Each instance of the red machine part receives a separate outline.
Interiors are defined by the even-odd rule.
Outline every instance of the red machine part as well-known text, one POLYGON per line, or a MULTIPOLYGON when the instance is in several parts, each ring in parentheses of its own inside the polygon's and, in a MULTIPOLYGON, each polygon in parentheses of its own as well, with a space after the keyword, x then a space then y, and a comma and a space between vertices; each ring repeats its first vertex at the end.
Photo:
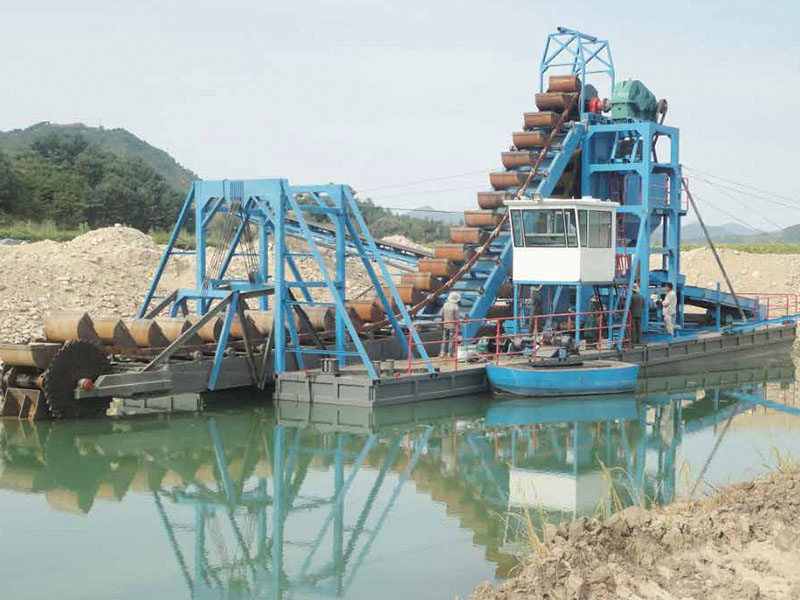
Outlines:
POLYGON ((599 98, 595 97, 588 100, 588 112, 596 114, 601 114, 605 110, 609 110, 605 107, 607 106, 607 101, 599 98))

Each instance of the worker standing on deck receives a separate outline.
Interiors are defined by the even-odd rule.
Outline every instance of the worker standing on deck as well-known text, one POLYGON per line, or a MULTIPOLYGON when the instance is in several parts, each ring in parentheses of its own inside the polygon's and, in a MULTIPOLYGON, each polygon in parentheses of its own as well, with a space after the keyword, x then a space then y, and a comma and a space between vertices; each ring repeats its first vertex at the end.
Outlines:
POLYGON ((454 356, 455 350, 455 334, 457 325, 455 322, 459 320, 459 302, 461 298, 457 292, 452 292, 448 297, 444 305, 442 312, 443 330, 440 351, 440 356, 445 357, 450 357, 454 356))
POLYGON ((672 284, 668 282, 665 284, 667 292, 662 304, 662 308, 666 330, 670 336, 674 336, 675 320, 677 309, 677 297, 672 284))
POLYGON ((642 320, 645 304, 645 300, 640 291, 638 282, 633 283, 633 292, 630 303, 631 333, 631 343, 635 345, 641 343, 642 320))

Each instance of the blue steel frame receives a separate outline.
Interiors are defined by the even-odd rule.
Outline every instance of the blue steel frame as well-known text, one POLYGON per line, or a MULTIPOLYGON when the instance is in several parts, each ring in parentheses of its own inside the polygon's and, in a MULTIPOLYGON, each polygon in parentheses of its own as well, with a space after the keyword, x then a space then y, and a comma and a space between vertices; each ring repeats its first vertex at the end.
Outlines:
MULTIPOLYGON (((411 320, 401 300, 384 260, 385 252, 379 249, 364 222, 349 185, 291 186, 286 179, 258 179, 241 181, 196 181, 188 194, 139 312, 139 318, 147 317, 170 256, 187 253, 176 248, 180 233, 188 227, 194 209, 196 288, 176 290, 170 298, 170 314, 188 313, 188 302, 195 302, 198 315, 206 314, 214 302, 228 303, 208 388, 214 390, 219 377, 229 332, 241 296, 258 296, 260 311, 270 307, 267 295, 275 295, 272 304, 276 331, 282 330, 279 324, 284 323, 292 345, 287 347, 285 336, 275 335, 274 372, 287 371, 286 354, 294 354, 298 368, 304 368, 304 354, 333 355, 344 365, 349 357, 359 357, 371 379, 379 378, 346 308, 346 262, 349 246, 356 248, 384 309, 390 319, 395 335, 406 353, 409 345, 403 329, 410 330, 411 320), (327 305, 336 307, 335 349, 302 348, 292 312, 294 305, 304 306, 327 305), (232 213, 238 217, 239 223, 217 273, 208 273, 209 226, 215 215, 232 213), (228 267, 235 256, 244 256, 239 244, 247 226, 258 228, 257 272, 245 280, 227 276, 228 267), (330 273, 316 240, 319 235, 306 219, 305 214, 325 215, 333 223, 333 234, 327 231, 321 243, 335 246, 335 273, 330 273), (300 254, 291 252, 286 243, 287 236, 298 234, 287 231, 289 214, 297 223, 291 227, 298 230, 307 243, 309 252, 300 254), (321 280, 304 280, 294 259, 301 256, 314 258, 321 280), (331 297, 331 302, 314 302, 309 292, 310 288, 326 288, 331 297), (269 238, 274 235, 274 272, 270 276, 269 238), (385 289, 400 309, 401 319, 396 318, 385 289), (293 298, 292 288, 300 289, 300 298, 293 298), (354 349, 348 351, 348 336, 354 349), (293 281, 286 278, 290 271, 293 281)), ((421 357, 431 372, 433 367, 415 331, 421 357)))
MULTIPOLYGON (((638 226, 634 245, 617 246, 617 255, 628 255, 630 267, 626 278, 622 282, 626 289, 625 312, 622 325, 624 332, 634 282, 638 280, 645 299, 645 309, 642 326, 645 330, 650 326, 649 293, 663 293, 663 284, 671 282, 679 298, 678 324, 683 324, 683 278, 680 274, 680 224, 683 211, 680 200, 681 170, 679 159, 679 129, 647 121, 626 123, 598 123, 590 126, 584 138, 582 157, 582 195, 621 202, 617 211, 624 224, 626 219, 634 219, 638 226), (661 256, 661 271, 656 278, 650 275, 650 256, 655 252, 650 243, 651 223, 661 225, 662 245, 657 251, 661 256), (669 159, 660 161, 655 160, 654 148, 658 137, 669 140, 669 159), (621 197, 615 199, 613 182, 623 181, 621 197)), ((608 289, 609 306, 617 301, 613 289, 608 289)))
POLYGON ((581 82, 581 97, 580 101, 581 119, 586 118, 585 103, 585 87, 587 83, 587 75, 603 74, 609 76, 611 88, 609 92, 613 89, 615 81, 615 72, 608 41, 571 29, 559 27, 556 32, 548 35, 540 67, 540 91, 545 92, 545 74, 551 69, 561 69, 568 68, 570 73, 579 75, 581 82))
MULTIPOLYGON (((579 147, 581 151, 581 196, 619 202, 617 227, 622 226, 622 237, 618 232, 616 253, 628 257, 628 271, 611 286, 600 286, 607 308, 615 307, 620 296, 617 287, 621 284, 625 289, 625 313, 620 331, 625 332, 633 283, 638 279, 646 301, 643 329, 649 328, 649 292, 661 293, 665 282, 671 282, 679 297, 678 324, 683 324, 683 278, 680 274, 680 218, 685 213, 680 203, 681 173, 679 158, 679 129, 648 121, 618 123, 599 115, 586 113, 583 98, 588 75, 607 76, 612 91, 615 83, 615 71, 608 42, 572 29, 560 28, 548 36, 540 68, 540 89, 544 91, 546 73, 551 69, 564 68, 581 78, 581 118, 579 147), (662 257, 660 272, 650 273, 650 256, 656 252, 650 244, 651 222, 661 224, 662 245, 657 251, 662 257), (654 148, 660 137, 669 141, 669 158, 657 161, 654 148), (635 237, 629 238, 631 231, 635 231, 635 237)), ((515 318, 518 314, 519 285, 541 284, 555 287, 554 298, 562 298, 564 289, 575 288, 575 312, 585 312, 594 291, 592 285, 572 282, 514 282, 515 318)), ((547 177, 537 191, 547 197, 556 182, 547 177)), ((576 317, 576 331, 580 326, 580 317, 576 317)), ((551 311, 562 312, 561 308, 553 306, 551 311)))
MULTIPOLYGON (((579 104, 580 108, 581 123, 574 123, 560 150, 555 156, 560 160, 546 171, 547 175, 535 188, 530 190, 526 195, 547 197, 551 194, 568 162, 572 159, 574 152, 583 149, 582 156, 587 156, 586 141, 590 135, 590 131, 596 122, 608 122, 603 117, 586 112, 585 89, 592 76, 605 76, 608 80, 610 93, 615 83, 615 70, 608 41, 573 29, 559 27, 556 32, 548 35, 541 61, 539 87, 541 92, 545 92, 545 78, 549 71, 554 70, 579 75, 581 84, 579 104)), ((576 297, 575 308, 577 312, 583 312, 592 294, 591 285, 562 282, 535 282, 514 282, 514 319, 513 326, 516 332, 518 324, 519 308, 519 285, 556 285, 555 297, 560 298, 565 287, 574 287, 576 297)), ((584 174, 582 181, 582 195, 591 196, 585 185, 586 178, 584 174)), ((580 325, 580 317, 576 317, 576 332, 580 325)), ((560 312, 554 306, 552 312, 560 312)), ((578 333, 575 340, 579 341, 578 333)))

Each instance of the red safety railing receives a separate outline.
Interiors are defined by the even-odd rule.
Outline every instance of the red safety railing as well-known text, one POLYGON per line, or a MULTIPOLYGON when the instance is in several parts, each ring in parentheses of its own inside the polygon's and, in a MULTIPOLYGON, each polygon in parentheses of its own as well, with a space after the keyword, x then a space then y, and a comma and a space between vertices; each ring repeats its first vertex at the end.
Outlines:
POLYGON ((767 319, 778 319, 792 315, 798 314, 798 294, 791 293, 769 292, 737 292, 738 296, 755 300, 756 304, 756 314, 767 319))
POLYGON ((621 336, 623 346, 629 346, 631 339, 631 321, 627 318, 624 333, 621 328, 625 310, 575 312, 518 317, 493 317, 413 324, 412 328, 419 334, 420 342, 413 342, 414 335, 408 335, 409 343, 407 372, 411 373, 420 354, 420 347, 424 347, 432 363, 449 365, 454 370, 458 370, 460 362, 477 360, 499 362, 504 358, 528 354, 535 359, 541 346, 559 347, 563 345, 556 337, 568 336, 574 339, 579 332, 581 340, 587 340, 587 346, 599 350, 609 349, 617 345, 621 336), (463 337, 463 330, 468 324, 477 325, 477 333, 470 337, 463 337), (425 333, 442 332, 442 337, 425 340, 425 333), (452 331, 453 339, 444 340, 445 331, 452 331), (462 352, 463 347, 473 347, 472 351, 462 352), (452 356, 444 354, 452 348, 452 356), (483 345, 483 352, 478 348, 483 345))

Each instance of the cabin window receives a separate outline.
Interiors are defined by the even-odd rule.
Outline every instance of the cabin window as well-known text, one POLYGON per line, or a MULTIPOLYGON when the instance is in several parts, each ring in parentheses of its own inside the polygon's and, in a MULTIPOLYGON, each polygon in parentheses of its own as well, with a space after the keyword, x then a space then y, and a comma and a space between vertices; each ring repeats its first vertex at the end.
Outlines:
POLYGON ((587 229, 587 210, 578 210, 578 219, 580 238, 580 245, 583 247, 587 247, 588 236, 587 229))
POLYGON ((612 244, 612 213, 608 211, 589 210, 588 213, 588 222, 587 226, 588 234, 588 247, 593 248, 610 248, 612 244))
POLYGON ((512 231, 514 244, 515 247, 523 247, 524 245, 523 231, 521 211, 517 210, 511 210, 512 231))
POLYGON ((564 211, 565 225, 567 237, 567 246, 573 248, 578 247, 578 230, 576 222, 576 211, 572 209, 565 209, 564 211))
POLYGON ((566 241, 564 225, 564 216, 562 208, 551 210, 527 210, 523 212, 524 240, 526 247, 566 247, 566 241))

